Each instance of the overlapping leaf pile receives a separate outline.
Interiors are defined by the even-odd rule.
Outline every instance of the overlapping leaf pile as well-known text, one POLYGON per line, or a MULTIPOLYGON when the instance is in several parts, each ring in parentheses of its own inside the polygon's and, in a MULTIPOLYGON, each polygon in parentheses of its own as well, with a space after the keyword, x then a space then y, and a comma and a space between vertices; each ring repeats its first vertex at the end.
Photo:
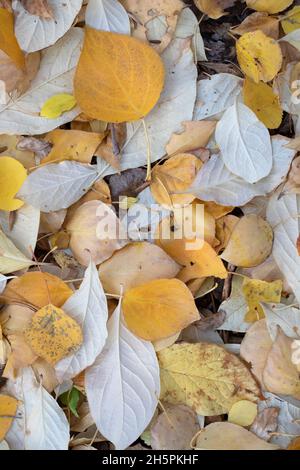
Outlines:
POLYGON ((300 133, 299 77, 300 73, 300 7, 291 0, 195 0, 192 6, 181 0, 32 0, 0 0, 0 445, 0 449, 27 450, 103 449, 103 443, 117 449, 203 449, 267 450, 300 448, 300 259, 299 255, 300 133), (233 23, 228 35, 233 53, 233 65, 209 62, 215 51, 205 45, 208 33, 201 35, 202 24, 214 25, 217 32, 227 13, 231 19, 236 8, 244 15, 242 24, 233 23), (183 224, 192 226, 193 236, 180 235, 183 224), (201 206, 202 217, 195 216, 201 206))

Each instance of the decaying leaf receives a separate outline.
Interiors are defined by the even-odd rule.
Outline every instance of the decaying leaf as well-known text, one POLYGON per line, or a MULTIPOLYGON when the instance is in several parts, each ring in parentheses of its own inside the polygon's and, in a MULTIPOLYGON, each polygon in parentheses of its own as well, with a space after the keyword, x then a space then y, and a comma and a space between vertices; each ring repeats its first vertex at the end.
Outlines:
POLYGON ((194 302, 192 295, 187 287, 181 281, 174 279, 161 279, 151 281, 129 290, 125 293, 122 304, 125 321, 129 329, 138 336, 144 339, 153 341, 169 337, 195 321, 199 319, 199 314, 194 302))
POLYGON ((223 348, 214 344, 200 343, 194 344, 183 343, 174 345, 159 352, 158 357, 160 362, 162 391, 160 398, 172 404, 184 403, 194 409, 198 414, 209 416, 227 413, 234 403, 244 399, 256 402, 258 398, 258 386, 245 365, 234 355, 229 353, 223 348))
POLYGON ((78 323, 74 320, 61 309, 49 303, 34 314, 28 327, 24 333, 26 340, 36 354, 44 359, 52 365, 56 364, 59 360, 77 350, 80 346, 82 342, 82 332, 78 323))
POLYGON ((245 18, 245 19, 239 26, 235 27, 232 31, 237 34, 242 35, 248 32, 252 32, 260 30, 267 36, 271 37, 274 39, 278 39, 279 31, 279 24, 276 18, 270 16, 265 12, 255 12, 245 18))
POLYGON ((30 14, 39 16, 46 19, 53 19, 53 13, 48 3, 48 0, 21 0, 21 3, 30 14))
POLYGON ((202 12, 208 15, 210 18, 217 19, 226 14, 227 13, 223 10, 235 5, 234 4, 236 0, 194 0, 194 2, 197 7, 202 12))
POLYGON ((263 308, 259 302, 273 302, 278 303, 280 302, 282 287, 282 281, 280 280, 274 281, 270 283, 265 281, 261 281, 256 279, 249 279, 245 278, 243 283, 242 290, 244 296, 248 306, 248 309, 244 320, 250 323, 264 318, 264 312, 263 308))

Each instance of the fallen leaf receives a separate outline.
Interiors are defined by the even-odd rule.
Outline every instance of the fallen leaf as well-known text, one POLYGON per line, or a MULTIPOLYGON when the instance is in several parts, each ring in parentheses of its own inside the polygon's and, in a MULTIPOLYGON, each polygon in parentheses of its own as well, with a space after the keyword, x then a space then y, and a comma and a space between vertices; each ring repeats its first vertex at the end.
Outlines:
POLYGON ((170 140, 166 146, 167 155, 172 156, 178 154, 183 154, 190 151, 196 150, 202 147, 206 147, 215 129, 216 121, 188 121, 183 123, 184 127, 184 131, 180 133, 173 134, 170 140))
POLYGON ((275 407, 269 407, 271 408, 266 408, 258 413, 254 421, 251 426, 250 431, 255 434, 260 438, 266 441, 269 441, 272 435, 272 433, 276 431, 278 424, 277 422, 280 409, 275 407))
POLYGON ((105 347, 94 363, 86 372, 85 383, 86 392, 92 416, 101 434, 111 441, 117 449, 124 449, 137 440, 148 425, 156 409, 160 390, 159 377, 159 368, 154 349, 151 343, 138 338, 129 331, 123 323, 120 302, 108 323, 108 337, 105 347))
POLYGON ((190 204, 194 198, 191 194, 186 194, 186 191, 190 186, 202 165, 201 161, 191 154, 186 154, 182 153, 169 158, 166 162, 161 165, 156 165, 152 171, 151 190, 153 196, 156 202, 171 210, 174 206, 190 204))
POLYGON ((21 2, 24 7, 30 14, 40 16, 41 18, 48 19, 53 19, 53 13, 51 8, 48 4, 48 0, 21 0, 21 2))
POLYGON ((14 17, 13 13, 8 10, 4 8, 0 8, 0 49, 8 55, 15 63, 21 69, 25 67, 25 62, 24 55, 21 49, 15 36, 14 29, 14 17))
POLYGON ((48 99, 46 101, 41 108, 40 115, 48 119, 55 119, 60 117, 63 113, 72 109, 76 106, 76 101, 73 95, 63 93, 59 93, 61 94, 54 95, 48 99))
POLYGON ((74 160, 83 163, 90 163, 92 158, 95 153, 97 148, 104 138, 104 134, 72 130, 67 130, 57 129, 47 134, 46 140, 52 144, 52 148, 49 154, 43 159, 43 163, 63 161, 64 160, 74 160))
POLYGON ((246 106, 236 101, 234 105, 228 108, 217 125, 215 135, 216 141, 221 150, 221 156, 227 168, 233 173, 250 183, 255 183, 270 174, 272 167, 272 147, 269 133, 267 129, 261 121, 259 121, 255 113, 246 106))
POLYGON ((293 340, 287 337, 279 326, 277 336, 269 352, 263 374, 263 381, 268 391, 279 394, 290 395, 299 400, 300 398, 300 391, 299 372, 291 360, 292 351, 291 346, 293 340))
POLYGON ((85 203, 76 209, 73 215, 68 222, 66 226, 66 230, 70 235, 70 247, 77 261, 84 266, 88 266, 91 259, 98 265, 112 256, 113 253, 127 244, 127 239, 119 220, 111 208, 107 205, 100 201, 94 200, 85 203))
POLYGON ((242 291, 248 306, 248 309, 245 317, 245 321, 251 323, 261 319, 265 317, 264 310, 262 306, 261 307, 261 302, 270 302, 279 303, 281 298, 282 286, 282 281, 280 280, 275 281, 271 282, 262 281, 257 279, 244 278, 242 287, 242 291))
POLYGON ((38 357, 31 348, 26 342, 23 334, 17 333, 18 334, 7 335, 7 339, 9 342, 11 348, 11 352, 8 356, 5 368, 3 372, 3 377, 14 380, 19 374, 21 369, 31 365, 35 362, 38 357))
POLYGON ((287 450, 300 450, 300 437, 296 437, 298 438, 294 439, 288 447, 287 450))
POLYGON ((281 124, 283 112, 282 111, 278 95, 275 95, 271 87, 263 82, 255 83, 250 79, 246 78, 244 82, 243 92, 244 102, 256 115, 259 120, 264 123, 267 128, 272 129, 277 129, 281 124))
POLYGON ((115 123, 129 121, 134 121, 142 118, 147 115, 158 101, 164 82, 164 67, 158 55, 148 46, 131 37, 114 33, 87 28, 85 35, 85 40, 82 53, 78 64, 74 83, 76 100, 83 111, 93 118, 115 123), (127 63, 123 61, 124 54, 128 56, 127 63), (122 77, 122 85, 119 81, 120 73, 122 77), (98 87, 99 80, 102 84, 102 88, 98 87), (142 88, 138 85, 143 82, 142 88), (144 64, 141 69, 140 63, 144 64))
POLYGON ((53 365, 66 356, 79 349, 83 341, 81 328, 75 320, 74 320, 61 309, 51 304, 50 303, 36 312, 33 316, 29 325, 25 331, 24 334, 26 340, 36 354, 44 359, 48 362, 53 365))
POLYGON ((249 32, 253 32, 259 30, 261 30, 265 35, 277 40, 279 35, 279 23, 277 19, 269 15, 265 12, 255 12, 246 17, 244 21, 238 26, 233 28, 232 32, 236 34, 242 35, 249 32))
POLYGON ((300 311, 298 308, 281 304, 277 305, 264 303, 263 308, 269 333, 273 341, 274 341, 277 335, 277 329, 278 325, 281 328, 285 335, 291 338, 296 339, 300 338, 300 311))
POLYGON ((130 243, 130 244, 114 253, 113 256, 101 264, 98 271, 100 279, 106 292, 113 294, 119 295, 122 287, 124 293, 130 289, 146 283, 155 279, 170 279, 175 278, 180 269, 179 265, 171 258, 158 246, 145 242, 130 243))
POLYGON ((129 290, 125 293, 122 304, 125 321, 128 327, 133 333, 142 338, 147 340, 154 341, 168 337, 178 332, 200 317, 194 301, 193 297, 189 290, 181 281, 174 279, 159 279, 151 281, 129 290))
POLYGON ((234 228, 225 251, 222 253, 221 258, 236 266, 245 267, 255 266, 261 264, 270 254, 272 250, 273 238, 273 232, 271 226, 264 220, 260 217, 252 213, 241 218, 234 228))
POLYGON ((128 15, 126 11, 122 5, 116 0, 90 0, 87 5, 85 16, 85 22, 88 27, 100 30, 122 34, 126 35, 130 35, 130 23, 128 15))
POLYGON ((219 422, 213 423, 205 427, 197 437, 195 449, 198 450, 262 450, 276 450, 280 448, 276 445, 268 443, 261 439, 260 439, 254 434, 238 425, 226 422, 219 422))
POLYGON ((163 412, 158 416, 155 422, 151 427, 151 447, 155 450, 190 450, 190 443, 193 437, 199 430, 199 425, 196 413, 190 408, 185 405, 166 405, 163 412))
POLYGON ((37 271, 33 272, 28 272, 15 279, 12 279, 4 290, 3 295, 5 298, 5 302, 12 303, 16 303, 20 302, 27 303, 35 307, 40 308, 47 306, 50 300, 53 305, 60 308, 67 300, 71 296, 73 291, 69 288, 67 284, 57 277, 49 273, 44 273, 37 271))
POLYGON ((242 400, 237 402, 233 405, 229 411, 228 416, 228 422, 241 426, 246 427, 252 425, 257 415, 257 405, 250 401, 242 400))
POLYGON ((27 177, 27 173, 23 165, 13 158, 6 156, 0 156, 0 210, 13 211, 19 209, 24 203, 19 199, 15 198, 16 195, 27 177))
POLYGON ((54 163, 40 167, 30 174, 25 181, 18 193, 18 195, 22 200, 46 213, 63 209, 68 207, 75 202, 88 191, 93 184, 98 178, 98 172, 91 166, 86 165, 73 161, 64 161, 59 163, 54 163))
POLYGON ((260 80, 267 82, 271 81, 277 74, 280 71, 282 63, 282 55, 279 44, 274 39, 267 36, 261 31, 257 29, 257 31, 246 33, 239 38, 236 44, 237 56, 239 64, 246 76, 250 78, 257 84, 260 80))
POLYGON ((210 18, 215 19, 217 19, 226 14, 224 10, 228 8, 233 6, 236 0, 194 0, 194 2, 196 6, 202 13, 207 14, 210 18))
POLYGON ((0 274, 6 274, 22 269, 27 268, 32 265, 37 264, 28 258, 19 250, 16 247, 6 236, 2 230, 0 230, 0 274))
POLYGON ((264 11, 270 13, 270 14, 277 13, 289 7, 293 2, 293 0, 246 0, 247 6, 258 11, 264 11))
POLYGON ((10 396, 0 394, 0 441, 3 440, 11 425, 13 420, 15 419, 18 405, 18 401, 14 398, 10 396))
POLYGON ((184 403, 194 409, 198 414, 208 416, 223 414, 228 412, 234 403, 243 399, 255 402, 257 401, 259 391, 255 381, 246 367, 235 355, 229 353, 223 348, 217 345, 204 343, 190 344, 181 342, 163 350, 158 353, 161 373, 161 399, 172 404, 184 403))
POLYGON ((71 379, 84 370, 94 362, 103 349, 107 336, 107 330, 106 325, 108 317, 108 309, 105 294, 99 279, 96 267, 91 261, 87 269, 86 269, 83 281, 80 287, 63 305, 63 311, 77 322, 82 329, 83 337, 83 342, 79 349, 74 353, 60 360, 55 366, 56 374, 60 382, 71 379))
MULTIPOLYGON (((22 50, 28 52, 32 52, 43 49, 52 45, 66 33, 71 27, 82 5, 82 0, 47 0, 47 4, 50 9, 52 14, 52 18, 46 18, 33 13, 29 14, 25 6, 20 0, 13 0, 12 4, 15 16, 15 34, 22 50)), ((27 3, 33 3, 31 1, 27 3)))

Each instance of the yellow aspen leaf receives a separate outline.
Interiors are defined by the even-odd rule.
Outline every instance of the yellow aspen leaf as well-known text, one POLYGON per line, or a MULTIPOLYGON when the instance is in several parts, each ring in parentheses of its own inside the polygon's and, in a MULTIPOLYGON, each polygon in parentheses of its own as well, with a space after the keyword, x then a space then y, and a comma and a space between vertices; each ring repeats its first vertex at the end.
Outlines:
POLYGON ((201 203, 204 204, 205 210, 207 212, 213 216, 216 220, 220 219, 231 212, 235 208, 232 206, 223 206, 216 203, 212 201, 204 201, 196 200, 195 202, 201 203))
POLYGON ((25 203, 19 199, 15 198, 16 195, 22 186, 28 174, 22 164, 13 158, 6 156, 1 156, 0 159, 0 210, 13 211, 18 209, 25 203))
POLYGON ((277 129, 281 124, 283 113, 280 103, 279 96, 274 93, 272 87, 262 82, 256 83, 247 77, 244 82, 243 90, 244 104, 248 106, 256 115, 259 120, 264 123, 267 128, 272 129, 277 129))
POLYGON ((176 279, 161 279, 157 280, 153 280, 142 285, 129 290, 125 293, 122 304, 125 320, 128 327, 134 334, 146 340, 155 341, 168 337, 180 331, 193 322, 199 319, 199 313, 194 302, 193 296, 185 284, 176 279))
POLYGON ((215 129, 216 125, 216 121, 187 121, 183 122, 184 129, 185 128, 183 132, 179 134, 178 133, 172 134, 171 138, 169 142, 166 146, 166 150, 168 155, 170 156, 181 153, 185 153, 191 151, 204 147, 208 144, 209 140, 215 129))
POLYGON ((234 27, 232 30, 232 33, 242 35, 248 32, 253 32, 257 30, 261 30, 264 34, 275 39, 278 39, 279 33, 279 23, 277 19, 271 16, 264 12, 255 12, 248 16, 238 27, 234 27))
POLYGON ((46 100, 46 101, 42 107, 40 112, 40 116, 50 119, 55 119, 61 116, 63 113, 72 109, 76 106, 76 100, 74 96, 69 94, 63 93, 55 95, 46 100))
POLYGON ((295 30, 300 28, 300 6, 296 6, 290 10, 285 14, 283 19, 281 21, 281 25, 285 33, 285 34, 289 34, 295 30))
POLYGON ((23 52, 21 50, 14 33, 14 17, 13 13, 4 8, 0 8, 0 49, 12 59, 19 68, 25 68, 25 61, 23 52))
POLYGON ((164 163, 161 165, 156 165, 152 171, 151 190, 153 196, 157 202, 167 208, 172 209, 174 205, 185 205, 190 203, 196 198, 191 194, 187 194, 186 191, 188 189, 195 178, 203 163, 198 158, 191 154, 179 154, 170 158, 164 163))
POLYGON ((3 295, 5 302, 12 303, 22 302, 30 304, 38 308, 42 308, 48 304, 50 299, 52 304, 60 308, 72 294, 74 292, 61 279, 49 273, 44 273, 37 271, 35 272, 28 272, 17 278, 10 281, 4 290, 3 295))
POLYGON ((242 287, 242 291, 248 306, 247 312, 245 316, 245 321, 251 323, 261 319, 265 317, 263 308, 260 303, 263 302, 270 303, 268 302, 280 303, 282 288, 283 284, 281 280, 274 281, 272 282, 268 282, 256 279, 245 278, 242 287))
POLYGON ((247 6, 257 11, 266 12, 272 14, 277 13, 284 10, 290 6, 293 2, 293 0, 246 0, 247 6))
POLYGON ((86 28, 84 45, 79 61, 75 76, 75 96, 79 105, 83 111, 92 118, 114 123, 138 120, 147 115, 158 101, 164 82, 164 66, 158 54, 149 46, 140 41, 129 36, 86 28))
POLYGON ((70 354, 76 352, 82 343, 83 339, 81 328, 75 320, 68 315, 61 309, 51 304, 50 303, 36 312, 33 316, 30 324, 24 333, 25 339, 35 353, 52 365, 56 364, 60 360, 70 354))
POLYGON ((71 130, 56 129, 46 135, 45 139, 50 142, 53 146, 49 154, 43 159, 42 163, 55 162, 66 160, 74 160, 83 163, 90 163, 93 156, 97 148, 105 137, 104 133, 99 133, 71 130))
POLYGON ((260 30, 252 32, 246 33, 239 38, 236 44, 237 56, 239 64, 244 74, 250 78, 256 83, 260 81, 267 82, 271 81, 277 74, 281 68, 282 62, 282 55, 280 47, 276 40, 267 36, 260 30))
POLYGON ((260 264, 265 261, 272 251, 273 239, 273 232, 271 226, 263 219, 255 214, 251 214, 243 216, 234 227, 228 243, 221 257, 225 260, 236 266, 243 267, 252 267, 260 264))
POLYGON ((12 423, 16 415, 18 405, 18 401, 14 398, 10 396, 6 395, 0 395, 0 441, 2 441, 9 430, 12 423))
POLYGON ((213 19, 217 19, 226 14, 226 12, 224 12, 224 9, 228 8, 234 5, 235 1, 236 0, 194 0, 194 2, 197 8, 202 12, 206 14, 211 18, 213 19))
POLYGON ((241 426, 250 426, 256 418, 258 409, 256 404, 250 401, 246 400, 242 400, 235 403, 231 408, 228 415, 228 421, 234 424, 241 426))
POLYGON ((245 364, 235 355, 230 353, 225 349, 215 344, 203 343, 199 342, 194 344, 186 343, 178 343, 158 352, 161 375, 161 400, 174 404, 182 403, 189 406, 201 415, 210 416, 228 413, 233 404, 243 399, 256 402, 259 396, 259 388, 245 364))

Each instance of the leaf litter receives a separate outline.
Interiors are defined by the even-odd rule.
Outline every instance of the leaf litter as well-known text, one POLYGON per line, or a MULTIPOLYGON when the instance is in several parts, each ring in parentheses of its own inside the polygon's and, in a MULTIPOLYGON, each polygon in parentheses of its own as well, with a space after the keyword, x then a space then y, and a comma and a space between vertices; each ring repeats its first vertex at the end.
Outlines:
POLYGON ((300 5, 294 0, 195 0, 191 3, 180 0, 66 0, 0 1, 0 450, 149 450, 300 450, 300 326, 299 187, 300 115, 299 94, 300 5))

